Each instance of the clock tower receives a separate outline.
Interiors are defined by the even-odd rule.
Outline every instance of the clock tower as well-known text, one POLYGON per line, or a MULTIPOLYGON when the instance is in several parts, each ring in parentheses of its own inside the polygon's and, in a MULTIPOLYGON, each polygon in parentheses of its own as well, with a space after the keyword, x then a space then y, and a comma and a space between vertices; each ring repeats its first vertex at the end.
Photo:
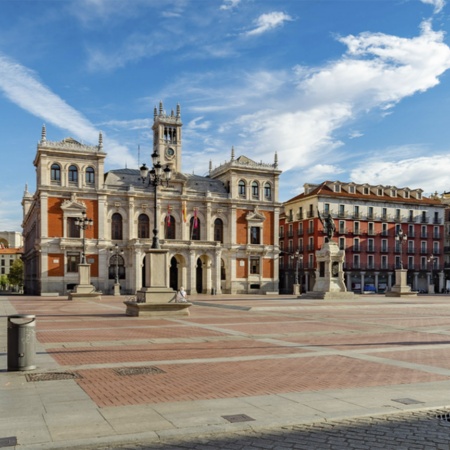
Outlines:
POLYGON ((155 107, 154 111, 153 138, 153 151, 157 151, 160 156, 160 162, 164 168, 167 164, 174 173, 181 172, 181 157, 182 145, 181 130, 182 124, 181 119, 180 104, 177 105, 176 113, 172 110, 170 115, 165 113, 162 101, 159 105, 159 110, 155 107))

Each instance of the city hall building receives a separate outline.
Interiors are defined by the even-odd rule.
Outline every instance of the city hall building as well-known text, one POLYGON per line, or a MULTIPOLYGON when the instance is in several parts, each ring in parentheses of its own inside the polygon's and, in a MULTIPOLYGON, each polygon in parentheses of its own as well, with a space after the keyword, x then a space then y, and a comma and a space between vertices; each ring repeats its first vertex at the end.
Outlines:
POLYGON ((244 156, 236 157, 232 148, 229 161, 213 169, 210 162, 207 176, 182 173, 182 125, 180 107, 167 115, 161 102, 154 112, 153 133, 153 152, 159 155, 158 161, 165 169, 170 168, 172 175, 168 185, 159 186, 155 202, 155 187, 143 183, 139 169, 117 169, 105 173, 104 166, 107 153, 100 133, 98 145, 88 146, 69 138, 56 142, 48 141, 44 125, 34 161, 37 176, 35 193, 25 192, 23 198, 23 223, 25 283, 25 293, 36 295, 55 293, 66 295, 78 282, 78 268, 83 252, 91 268, 91 281, 95 288, 107 294, 112 293, 116 276, 120 282, 122 294, 133 294, 145 284, 145 254, 152 246, 152 229, 157 228, 161 248, 169 251, 170 286, 175 290, 183 286, 189 294, 216 293, 237 294, 278 292, 278 243, 280 206, 278 196, 280 172, 276 154, 272 163, 258 163, 244 156), (80 226, 82 217, 92 219, 92 225, 83 230, 80 226), (154 226, 155 203, 157 222, 154 226))

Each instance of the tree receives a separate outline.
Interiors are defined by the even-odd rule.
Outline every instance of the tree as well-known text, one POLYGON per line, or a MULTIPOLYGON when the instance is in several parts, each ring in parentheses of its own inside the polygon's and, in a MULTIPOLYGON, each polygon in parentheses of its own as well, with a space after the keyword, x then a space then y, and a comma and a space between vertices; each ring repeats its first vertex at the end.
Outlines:
POLYGON ((21 259, 16 259, 11 266, 10 269, 8 276, 8 279, 11 285, 18 286, 22 286, 23 284, 24 273, 23 262, 21 259))
POLYGON ((0 288, 4 291, 9 284, 9 283, 7 275, 0 275, 0 288))

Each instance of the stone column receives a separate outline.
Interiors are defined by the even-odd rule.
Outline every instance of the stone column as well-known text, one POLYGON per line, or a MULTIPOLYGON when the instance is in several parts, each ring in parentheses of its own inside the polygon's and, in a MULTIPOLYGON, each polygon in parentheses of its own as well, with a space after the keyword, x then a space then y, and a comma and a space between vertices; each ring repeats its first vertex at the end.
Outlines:
POLYGON ((363 293, 365 284, 365 272, 363 271, 361 271, 360 274, 361 291, 361 293, 363 293))
POLYGON ((419 272, 414 272, 413 290, 418 291, 419 276, 419 272))
POLYGON ((379 278, 379 272, 374 272, 375 280, 375 291, 378 292, 379 278))
POLYGON ((186 289, 189 294, 197 294, 196 285, 196 254, 194 250, 190 250, 189 258, 189 262, 188 281, 186 289))

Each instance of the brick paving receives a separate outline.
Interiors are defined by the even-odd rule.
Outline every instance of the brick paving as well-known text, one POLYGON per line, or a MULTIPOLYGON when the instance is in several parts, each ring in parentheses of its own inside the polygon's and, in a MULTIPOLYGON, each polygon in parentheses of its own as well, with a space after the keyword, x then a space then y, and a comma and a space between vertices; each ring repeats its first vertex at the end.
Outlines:
MULTIPOLYGON (((228 296, 197 296, 189 317, 133 318, 125 316, 124 297, 104 297, 101 301, 71 302, 63 298, 18 297, 8 298, 17 312, 36 315, 37 339, 61 370, 74 371, 80 376, 75 381, 99 409, 100 414, 112 414, 122 408, 181 404, 192 402, 222 401, 228 399, 258 399, 317 393, 342 392, 345 399, 352 405, 351 390, 414 385, 450 382, 450 299, 445 296, 419 297, 405 301, 377 296, 365 296, 356 301, 334 302, 298 300, 294 298, 232 298, 228 296), (157 368, 159 372, 120 374, 117 369, 157 368)), ((398 415, 354 419, 348 423, 344 421, 285 427, 266 434, 260 430, 232 432, 233 436, 213 441, 211 436, 204 439, 176 441, 160 438, 156 447, 122 447, 127 448, 190 448, 194 449, 313 448, 323 449, 366 448, 427 448, 419 435, 426 427, 436 431, 436 446, 444 433, 442 448, 450 449, 450 422, 436 419, 433 412, 416 411, 398 415), (408 442, 412 430, 420 430, 408 442)), ((316 409, 327 412, 326 396, 323 404, 316 409)), ((442 407, 450 398, 446 392, 442 397, 442 407)))

